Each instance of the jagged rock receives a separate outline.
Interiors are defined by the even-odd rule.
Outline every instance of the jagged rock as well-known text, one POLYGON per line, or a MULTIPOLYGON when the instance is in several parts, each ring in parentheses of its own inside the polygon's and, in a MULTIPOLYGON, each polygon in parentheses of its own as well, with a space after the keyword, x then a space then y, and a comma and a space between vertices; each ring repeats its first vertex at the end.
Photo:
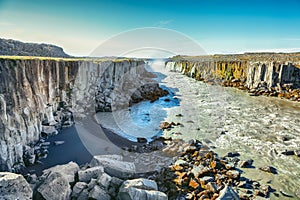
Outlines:
POLYGON ((200 181, 204 182, 205 183, 213 182, 214 181, 214 177, 209 176, 205 176, 201 178, 200 177, 200 181))
POLYGON ((35 195, 35 199, 43 198, 46 200, 51 200, 55 199, 66 200, 70 199, 71 191, 72 193, 69 183, 68 179, 60 173, 56 172, 52 172, 47 176, 45 176, 43 180, 39 185, 36 190, 37 192, 35 195))
POLYGON ((89 193, 88 189, 83 189, 81 193, 79 195, 77 199, 78 200, 85 200, 89 199, 89 193))
POLYGON ((123 161, 120 160, 120 157, 116 156, 110 157, 112 156, 104 156, 98 155, 100 156, 94 156, 90 164, 91 166, 95 166, 99 165, 103 166, 105 172, 110 175, 113 176, 123 179, 127 179, 131 177, 136 173, 135 164, 131 162, 127 162, 123 161))
POLYGON ((109 186, 112 179, 112 177, 105 173, 102 174, 98 177, 97 182, 103 189, 107 190, 109 186))
POLYGON ((277 169, 271 166, 266 166, 258 168, 262 171, 270 173, 277 174, 277 169))
POLYGON ((157 186, 156 182, 151 180, 145 179, 135 179, 133 180, 128 180, 123 183, 120 189, 118 194, 118 198, 124 200, 134 200, 138 199, 149 200, 166 200, 168 199, 167 195, 161 192, 157 191, 157 186))
POLYGON ((26 182, 25 178, 21 175, 8 172, 0 172, 0 199, 8 199, 6 200, 13 199, 20 199, 25 200, 32 199, 32 191, 29 184, 26 182))
POLYGON ((56 172, 61 174, 62 175, 67 179, 69 183, 71 183, 75 182, 75 174, 79 171, 79 167, 78 164, 72 161, 68 163, 63 165, 58 165, 47 169, 43 171, 43 174, 47 174, 52 172, 56 172))
POLYGON ((27 182, 31 184, 36 184, 38 179, 36 174, 28 174, 26 178, 27 182))
POLYGON ((245 168, 251 167, 254 161, 251 159, 244 161, 239 161, 239 163, 238 163, 240 167, 245 168))
MULTIPOLYGON (((58 133, 58 132, 54 126, 42 126, 42 134, 43 134, 48 137, 49 136, 57 135, 58 133)), ((50 144, 51 143, 47 144, 50 145, 50 144)))
POLYGON ((300 190, 299 188, 296 192, 296 195, 299 199, 300 197, 300 190))
POLYGON ((201 175, 205 169, 206 168, 202 165, 198 165, 200 166, 194 166, 192 170, 191 169, 191 173, 195 176, 193 177, 197 177, 195 178, 199 177, 199 175, 201 175))
POLYGON ((226 172, 226 175, 230 178, 234 179, 238 179, 240 176, 240 172, 236 170, 230 170, 226 172))
POLYGON ((122 184, 124 181, 123 180, 116 177, 111 177, 110 185, 113 187, 118 189, 122 184))
POLYGON ((230 157, 234 157, 239 156, 241 155, 237 152, 229 152, 227 156, 230 157))
POLYGON ((88 184, 87 186, 89 191, 97 185, 97 179, 92 178, 88 184))
POLYGON ((138 137, 137 140, 138 143, 147 143, 147 139, 146 138, 142 138, 138 137))
POLYGON ((96 185, 95 186, 92 190, 91 190, 89 194, 89 198, 97 200, 110 200, 111 198, 109 194, 103 189, 100 186, 96 185))
POLYGON ((237 193, 229 186, 225 186, 225 188, 221 190, 219 196, 216 200, 240 200, 240 199, 237 193))
POLYGON ((79 181, 88 183, 92 178, 97 178, 100 174, 104 172, 104 168, 101 166, 95 166, 97 167, 93 167, 83 170, 79 170, 78 173, 78 177, 79 181))
POLYGON ((294 153, 297 157, 300 157, 300 150, 295 150, 294 153))
POLYGON ((71 197, 77 199, 75 198, 79 197, 80 193, 86 188, 87 188, 87 183, 83 182, 77 182, 74 186, 72 192, 71 197))
POLYGON ((206 184, 206 189, 212 192, 213 193, 215 193, 217 191, 218 187, 216 183, 214 182, 208 182, 210 183, 206 184))
POLYGON ((295 152, 291 150, 287 150, 283 152, 282 153, 282 154, 288 156, 295 155, 295 152))

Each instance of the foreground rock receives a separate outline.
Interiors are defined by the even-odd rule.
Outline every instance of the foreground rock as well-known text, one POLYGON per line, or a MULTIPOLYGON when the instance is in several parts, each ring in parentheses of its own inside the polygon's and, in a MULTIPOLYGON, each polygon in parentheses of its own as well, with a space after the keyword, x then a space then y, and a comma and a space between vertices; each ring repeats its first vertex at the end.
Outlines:
POLYGON ((32 191, 29 185, 26 181, 22 175, 6 172, 0 172, 0 199, 21 199, 23 200, 32 199, 32 191))
POLYGON ((151 180, 144 179, 140 179, 128 180, 123 183, 120 189, 118 194, 118 198, 124 200, 135 200, 139 199, 148 200, 166 200, 168 199, 167 195, 161 192, 157 191, 158 189, 156 182, 151 180))
POLYGON ((45 176, 43 181, 37 187, 35 195, 35 199, 40 199, 51 200, 56 199, 65 200, 69 199, 72 191, 71 190, 68 179, 60 173, 58 172, 50 172, 49 176, 45 176))
POLYGON ((59 173, 63 176, 64 176, 66 180, 68 180, 69 183, 71 183, 75 182, 75 174, 79 171, 79 167, 77 163, 73 162, 69 162, 68 164, 62 165, 58 165, 54 167, 47 169, 43 171, 43 174, 47 174, 55 172, 59 173))
POLYGON ((104 171, 108 174, 112 176, 124 179, 132 178, 136 172, 135 165, 133 164, 135 163, 122 161, 123 159, 121 156, 117 155, 113 155, 109 156, 105 155, 101 155, 97 156, 94 156, 91 162, 91 166, 98 166, 100 165, 104 167, 104 171))

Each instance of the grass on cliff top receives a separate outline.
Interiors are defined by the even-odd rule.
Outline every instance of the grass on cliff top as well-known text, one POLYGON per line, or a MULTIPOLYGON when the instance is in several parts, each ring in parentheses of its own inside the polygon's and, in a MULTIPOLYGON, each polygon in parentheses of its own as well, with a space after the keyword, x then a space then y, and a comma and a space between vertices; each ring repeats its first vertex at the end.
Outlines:
POLYGON ((47 57, 29 56, 14 56, 0 55, 0 59, 15 60, 48 60, 65 61, 84 61, 101 62, 110 61, 115 62, 132 61, 138 59, 126 58, 83 58, 77 57, 79 58, 73 57, 68 58, 54 57, 47 57))
POLYGON ((170 58, 169 60, 174 61, 295 61, 299 62, 300 60, 300 52, 290 53, 282 53, 262 52, 256 52, 258 53, 253 53, 233 54, 218 54, 210 55, 192 56, 178 55, 170 58))

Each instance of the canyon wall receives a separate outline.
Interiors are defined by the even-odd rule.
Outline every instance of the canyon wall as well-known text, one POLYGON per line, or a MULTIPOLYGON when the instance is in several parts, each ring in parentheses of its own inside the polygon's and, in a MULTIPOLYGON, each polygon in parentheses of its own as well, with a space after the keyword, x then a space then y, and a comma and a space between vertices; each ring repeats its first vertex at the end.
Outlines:
MULTIPOLYGON (((0 58, 0 171, 18 171, 24 164, 24 156, 29 152, 34 153, 36 150, 35 143, 41 138, 41 133, 45 135, 57 134, 57 129, 67 124, 62 120, 73 113, 75 117, 84 117, 88 112, 103 111, 110 111, 129 105, 132 99, 131 96, 136 96, 140 93, 141 99, 138 100, 143 100, 143 94, 157 91, 162 92, 157 83, 152 80, 152 74, 146 71, 144 67, 144 61, 126 59, 113 61, 78 60, 68 59, 38 59, 0 58)), ((31 156, 33 164, 37 159, 31 156)))
POLYGON ((272 59, 270 60, 260 60, 259 58, 255 58, 239 59, 239 56, 231 58, 225 56, 216 58, 205 56, 207 57, 202 57, 190 59, 188 57, 184 59, 171 59, 166 62, 166 68, 184 74, 197 80, 204 81, 210 83, 218 83, 224 86, 238 87, 240 89, 247 90, 254 95, 261 95, 261 94, 273 96, 285 97, 294 100, 300 100, 299 96, 300 80, 300 59, 293 59, 292 61, 284 60, 281 61, 272 59))

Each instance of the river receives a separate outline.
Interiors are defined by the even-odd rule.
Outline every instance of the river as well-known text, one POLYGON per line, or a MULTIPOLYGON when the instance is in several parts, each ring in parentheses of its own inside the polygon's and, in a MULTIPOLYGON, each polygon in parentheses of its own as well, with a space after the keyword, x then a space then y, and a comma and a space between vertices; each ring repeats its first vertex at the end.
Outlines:
MULTIPOLYGON (((258 180, 265 184, 269 184, 278 192, 282 191, 292 195, 296 198, 294 192, 299 189, 300 181, 300 158, 295 156, 287 156, 280 153, 289 150, 293 150, 300 149, 300 103, 270 97, 258 96, 257 97, 249 96, 246 92, 232 88, 226 88, 216 85, 211 85, 198 81, 175 72, 171 72, 165 68, 163 61, 150 63, 149 69, 157 74, 161 85, 168 88, 171 93, 169 97, 171 103, 164 101, 165 97, 153 104, 146 102, 140 103, 134 106, 129 110, 111 113, 98 113, 98 118, 105 127, 109 128, 131 140, 135 140, 136 137, 143 137, 150 138, 156 135, 162 134, 167 137, 182 138, 186 140, 193 139, 198 139, 202 141, 212 148, 221 156, 226 156, 228 152, 236 151, 240 153, 240 160, 253 159, 255 168, 251 168, 243 169, 243 175, 253 180, 258 180), (159 132, 158 128, 160 121, 164 121, 180 123, 184 126, 177 126, 170 131, 159 132), (265 166, 272 166, 276 168, 279 173, 275 175, 260 171, 258 168, 265 166), (177 114, 181 114, 180 118, 177 114)), ((276 198, 273 194, 270 199, 276 198)))

